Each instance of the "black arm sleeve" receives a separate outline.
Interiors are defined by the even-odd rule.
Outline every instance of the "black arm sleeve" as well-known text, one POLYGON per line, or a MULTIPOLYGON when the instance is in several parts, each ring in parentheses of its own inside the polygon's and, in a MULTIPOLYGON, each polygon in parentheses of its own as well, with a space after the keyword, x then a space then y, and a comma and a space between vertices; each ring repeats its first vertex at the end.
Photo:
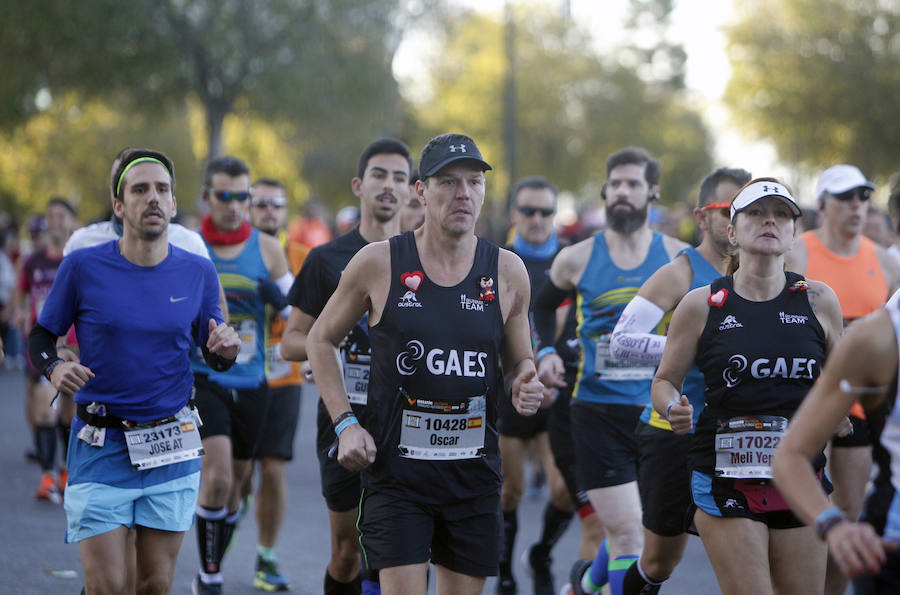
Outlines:
POLYGON ((548 346, 553 346, 556 333, 556 310, 564 301, 570 293, 557 287, 548 279, 536 297, 533 310, 535 330, 538 338, 538 349, 548 346))
POLYGON ((30 332, 28 340, 28 351, 31 362, 42 373, 46 366, 58 359, 56 342, 57 336, 46 328, 36 323, 30 332))
POLYGON ((220 372, 224 372, 231 368, 234 363, 235 363, 236 359, 226 359, 215 353, 209 351, 205 345, 201 345, 201 350, 207 364, 215 371, 220 372))

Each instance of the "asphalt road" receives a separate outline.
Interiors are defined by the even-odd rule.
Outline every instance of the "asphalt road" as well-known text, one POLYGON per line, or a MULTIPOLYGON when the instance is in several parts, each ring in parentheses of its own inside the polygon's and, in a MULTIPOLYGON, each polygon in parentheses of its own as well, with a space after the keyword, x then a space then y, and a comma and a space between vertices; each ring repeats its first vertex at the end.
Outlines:
MULTIPOLYGON (((26 460, 24 453, 31 441, 23 412, 24 379, 21 371, 0 370, 0 419, 5 420, 0 437, 0 467, 3 471, 3 480, 0 484, 0 505, 3 537, 0 546, 0 593, 21 594, 77 594, 82 587, 83 578, 78 546, 64 543, 64 514, 61 506, 34 499, 34 495, 40 475, 37 465, 26 460), (74 571, 74 578, 57 578, 52 571, 74 571)), ((322 594, 323 575, 330 551, 326 509, 320 494, 320 484, 314 449, 316 393, 314 389, 304 392, 294 460, 287 468, 288 500, 286 516, 277 548, 281 571, 293 582, 293 593, 322 594)), ((246 516, 239 527, 237 540, 223 562, 226 593, 259 593, 252 588, 255 558, 256 526, 252 513, 246 516)), ((661 592, 671 595, 702 595, 720 592, 699 538, 691 537, 684 560, 661 592)), ((545 492, 537 496, 525 496, 519 511, 519 533, 515 556, 517 560, 523 550, 537 539, 546 497, 545 492)), ((187 533, 177 563, 173 593, 190 594, 190 582, 199 565, 195 533, 187 533)), ((575 521, 553 552, 556 583, 561 586, 576 555, 581 532, 575 521)), ((531 594, 531 584, 524 566, 517 564, 515 570, 520 594, 531 594)), ((493 593, 495 588, 493 579, 489 579, 483 593, 493 593)))

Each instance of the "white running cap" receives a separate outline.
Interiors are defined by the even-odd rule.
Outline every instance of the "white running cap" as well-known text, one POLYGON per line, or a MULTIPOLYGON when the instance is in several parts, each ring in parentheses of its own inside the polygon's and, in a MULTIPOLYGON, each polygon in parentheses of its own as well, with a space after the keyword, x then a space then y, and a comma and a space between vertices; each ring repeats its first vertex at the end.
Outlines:
POLYGON ((824 171, 817 182, 816 193, 816 198, 821 198, 824 193, 835 194, 839 194, 860 187, 866 187, 874 191, 876 187, 872 182, 868 181, 859 169, 852 165, 840 164, 832 167, 824 171))
POLYGON ((795 217, 801 216, 801 210, 792 196, 785 186, 780 183, 768 181, 757 181, 743 188, 731 203, 730 212, 730 218, 733 223, 736 214, 742 211, 752 204, 763 198, 770 197, 775 197, 780 199, 788 205, 795 217))

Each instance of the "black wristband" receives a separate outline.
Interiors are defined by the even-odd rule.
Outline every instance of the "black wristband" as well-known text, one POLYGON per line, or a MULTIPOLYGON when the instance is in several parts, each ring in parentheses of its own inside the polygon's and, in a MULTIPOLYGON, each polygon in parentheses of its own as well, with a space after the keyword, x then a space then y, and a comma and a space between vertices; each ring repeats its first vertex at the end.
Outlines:
POLYGON ((61 358, 57 357, 55 359, 51 359, 48 363, 44 368, 42 372, 45 378, 49 381, 53 370, 61 363, 65 361, 61 358))
POLYGON ((356 416, 352 409, 339 415, 333 422, 333 427, 337 427, 343 420, 353 416, 356 416))
POLYGON ((224 372, 230 369, 237 359, 228 359, 223 357, 216 353, 209 351, 205 345, 200 347, 206 362, 215 372, 224 372))

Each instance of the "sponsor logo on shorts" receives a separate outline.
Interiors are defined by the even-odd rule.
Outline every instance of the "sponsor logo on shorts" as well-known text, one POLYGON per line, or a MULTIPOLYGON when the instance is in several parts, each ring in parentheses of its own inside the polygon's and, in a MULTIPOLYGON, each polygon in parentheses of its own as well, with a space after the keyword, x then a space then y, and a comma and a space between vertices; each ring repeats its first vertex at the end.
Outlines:
POLYGON ((741 328, 744 326, 736 320, 735 316, 731 315, 727 315, 719 327, 719 330, 722 331, 737 328, 741 328))
POLYGON ((779 317, 782 324, 807 324, 808 316, 803 315, 787 314, 783 312, 779 312, 779 317))
POLYGON ((736 500, 732 498, 728 498, 724 504, 724 508, 731 509, 742 509, 745 507, 736 500))

